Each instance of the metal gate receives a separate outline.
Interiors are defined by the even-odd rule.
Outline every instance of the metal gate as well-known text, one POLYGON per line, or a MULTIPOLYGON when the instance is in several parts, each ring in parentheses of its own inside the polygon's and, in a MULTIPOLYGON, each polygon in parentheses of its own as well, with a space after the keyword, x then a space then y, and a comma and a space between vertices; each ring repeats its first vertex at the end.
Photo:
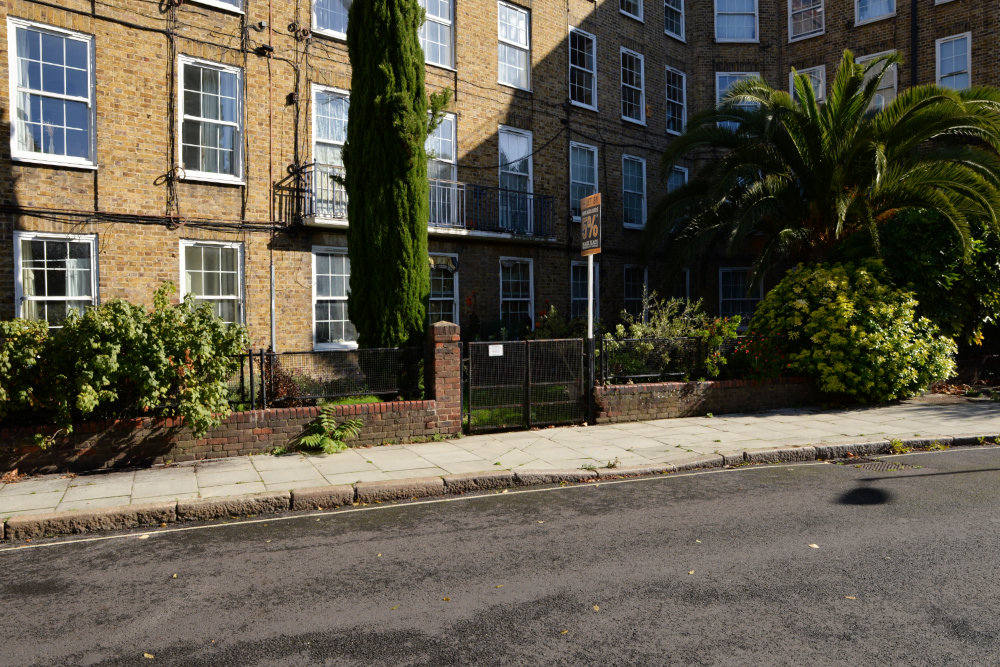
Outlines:
POLYGON ((586 389, 584 355, 585 348, 583 339, 474 342, 466 344, 464 419, 467 431, 472 433, 511 429, 524 429, 537 426, 580 423, 585 420, 588 396, 586 389))

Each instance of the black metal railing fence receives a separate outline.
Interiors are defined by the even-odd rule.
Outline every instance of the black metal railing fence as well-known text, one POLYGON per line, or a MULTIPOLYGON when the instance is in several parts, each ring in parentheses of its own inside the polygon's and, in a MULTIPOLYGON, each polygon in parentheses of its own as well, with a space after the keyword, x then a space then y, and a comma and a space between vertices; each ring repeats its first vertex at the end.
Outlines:
POLYGON ((375 348, 277 353, 264 350, 252 350, 238 356, 240 366, 228 383, 230 404, 236 408, 249 409, 311 405, 322 399, 374 396, 382 400, 401 398, 419 398, 423 396, 423 348, 375 348))

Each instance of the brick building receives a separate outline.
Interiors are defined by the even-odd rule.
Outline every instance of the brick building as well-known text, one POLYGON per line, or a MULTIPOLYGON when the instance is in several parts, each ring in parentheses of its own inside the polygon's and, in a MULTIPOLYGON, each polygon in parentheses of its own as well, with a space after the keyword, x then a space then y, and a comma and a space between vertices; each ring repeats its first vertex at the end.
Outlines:
MULTIPOLYGON (((256 345, 295 350, 349 347, 354 333, 346 317, 346 210, 344 193, 336 181, 349 101, 350 71, 345 41, 347 0, 10 0, 0 5, 4 26, 0 68, 10 84, 0 117, 12 137, 0 154, 0 317, 31 316, 59 325, 68 310, 117 297, 148 303, 156 286, 168 280, 212 304, 221 317, 246 322, 256 345)), ((911 84, 939 81, 947 85, 998 84, 998 6, 985 0, 856 0, 852 3, 817 0, 563 0, 421 0, 429 15, 422 31, 429 90, 452 89, 455 97, 444 121, 428 142, 431 159, 431 315, 486 334, 506 323, 530 322, 548 303, 580 315, 587 289, 574 201, 596 190, 604 197, 604 250, 598 259, 597 291, 602 319, 612 322, 622 307, 635 308, 644 283, 673 293, 704 297, 709 307, 729 314, 753 307, 744 287, 748 258, 736 257, 679 274, 642 258, 642 230, 649 204, 687 175, 685 168, 661 174, 658 155, 694 110, 706 108, 738 77, 757 72, 774 85, 787 86, 791 67, 812 72, 821 90, 845 47, 862 56, 897 49, 905 62, 887 82, 886 97, 911 84)))

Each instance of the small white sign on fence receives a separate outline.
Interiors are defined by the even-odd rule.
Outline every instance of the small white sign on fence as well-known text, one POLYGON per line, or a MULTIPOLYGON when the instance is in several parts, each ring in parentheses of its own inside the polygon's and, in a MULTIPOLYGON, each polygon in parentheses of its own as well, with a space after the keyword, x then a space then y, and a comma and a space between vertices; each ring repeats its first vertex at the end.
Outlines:
POLYGON ((497 344, 495 345, 491 344, 488 348, 488 357, 503 357, 503 344, 497 344))

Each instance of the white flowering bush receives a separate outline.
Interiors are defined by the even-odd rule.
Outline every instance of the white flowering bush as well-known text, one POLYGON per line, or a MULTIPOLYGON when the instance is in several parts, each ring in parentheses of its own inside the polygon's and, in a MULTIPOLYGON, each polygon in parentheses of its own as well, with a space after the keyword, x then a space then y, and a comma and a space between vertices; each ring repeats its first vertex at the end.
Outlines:
POLYGON ((940 334, 936 326, 929 319, 915 316, 916 301, 910 293, 895 289, 883 282, 883 270, 879 261, 861 264, 833 264, 801 265, 791 270, 779 284, 768 293, 756 311, 749 328, 753 334, 763 336, 787 336, 788 370, 811 377, 821 391, 842 395, 864 402, 878 403, 914 395, 934 382, 948 378, 954 370, 953 356, 956 350, 954 341, 940 334))

